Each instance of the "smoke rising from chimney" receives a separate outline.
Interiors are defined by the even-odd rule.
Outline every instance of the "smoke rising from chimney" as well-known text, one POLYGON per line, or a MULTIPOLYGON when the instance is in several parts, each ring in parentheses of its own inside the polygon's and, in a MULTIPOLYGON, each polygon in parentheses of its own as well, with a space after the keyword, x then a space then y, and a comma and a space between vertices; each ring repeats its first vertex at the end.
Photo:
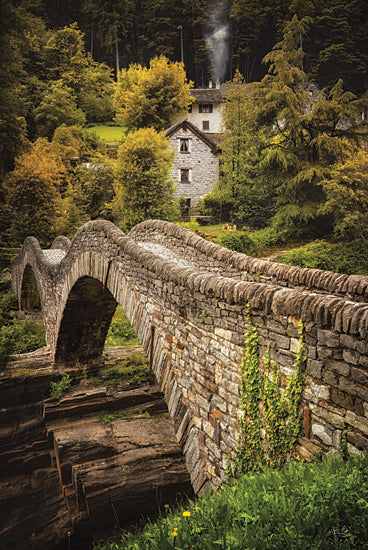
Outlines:
POLYGON ((210 13, 207 24, 207 30, 205 34, 205 40, 209 51, 211 66, 212 77, 216 80, 223 82, 225 80, 230 51, 229 43, 230 35, 230 27, 225 3, 216 3, 210 13))

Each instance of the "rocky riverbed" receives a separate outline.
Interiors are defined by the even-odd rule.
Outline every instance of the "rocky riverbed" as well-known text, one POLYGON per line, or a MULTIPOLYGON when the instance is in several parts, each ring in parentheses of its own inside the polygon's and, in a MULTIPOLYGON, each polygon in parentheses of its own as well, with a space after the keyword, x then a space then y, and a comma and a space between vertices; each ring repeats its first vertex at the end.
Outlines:
POLYGON ((14 358, 0 378, 0 550, 90 548, 94 541, 103 540, 147 516, 154 516, 167 504, 171 504, 180 496, 192 496, 192 489, 180 447, 176 441, 173 424, 162 395, 151 380, 120 381, 116 371, 114 377, 108 376, 109 369, 133 353, 141 353, 140 347, 130 348, 106 348, 102 376, 98 376, 100 365, 68 369, 64 374, 68 374, 74 382, 59 400, 48 398, 51 383, 62 376, 51 366, 47 348, 14 358))

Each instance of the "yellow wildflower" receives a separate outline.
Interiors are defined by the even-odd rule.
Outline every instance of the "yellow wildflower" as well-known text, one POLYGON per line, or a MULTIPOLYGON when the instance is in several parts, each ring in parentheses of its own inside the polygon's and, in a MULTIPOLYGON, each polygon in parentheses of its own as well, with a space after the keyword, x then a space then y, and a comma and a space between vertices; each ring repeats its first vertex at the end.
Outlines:
POLYGON ((189 511, 184 511, 183 514, 184 517, 189 517, 191 515, 189 511))
POLYGON ((177 536, 177 532, 175 531, 173 531, 172 536, 175 537, 177 536))

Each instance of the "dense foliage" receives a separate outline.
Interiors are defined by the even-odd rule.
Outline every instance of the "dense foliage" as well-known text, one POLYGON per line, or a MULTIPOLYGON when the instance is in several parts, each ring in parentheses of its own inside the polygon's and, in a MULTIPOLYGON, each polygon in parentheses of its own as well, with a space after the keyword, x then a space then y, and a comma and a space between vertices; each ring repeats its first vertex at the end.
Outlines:
POLYGON ((166 57, 162 56, 151 59, 149 69, 138 64, 132 65, 127 69, 121 70, 115 93, 116 118, 123 125, 131 129, 154 127, 158 132, 168 128, 177 116, 187 113, 191 100, 189 88, 194 83, 188 83, 183 65, 179 63, 170 63, 166 57))
POLYGON ((172 219, 177 218, 178 211, 173 199, 173 183, 171 179, 171 165, 173 157, 173 153, 164 135, 157 132, 152 128, 143 128, 129 134, 119 149, 117 165, 117 178, 115 186, 115 198, 114 202, 117 213, 117 218, 121 220, 122 229, 128 230, 138 223, 151 218, 172 219))
POLYGON ((320 269, 341 273, 352 274, 368 275, 368 245, 366 240, 357 239, 348 243, 332 243, 322 240, 318 240, 284 253, 280 256, 279 261, 291 265, 296 265, 302 267, 320 269))
POLYGON ((257 550, 279 550, 301 548, 310 548, 322 550, 359 549, 364 547, 366 539, 366 521, 368 494, 367 457, 353 456, 345 462, 340 458, 325 458, 320 462, 309 464, 290 462, 280 470, 265 469, 260 473, 244 476, 232 485, 226 485, 212 495, 198 499, 169 512, 155 523, 148 522, 142 531, 124 534, 120 543, 112 542, 96 547, 108 550, 170 550, 174 548, 185 550, 212 550, 216 548, 239 550, 250 548, 257 550))
POLYGON ((299 19, 295 16, 286 24, 282 39, 265 58, 270 67, 262 81, 244 85, 239 75, 234 81, 227 97, 224 117, 227 124, 224 141, 222 174, 215 190, 204 198, 204 206, 208 209, 218 204, 236 224, 263 227, 269 223, 282 235, 288 237, 297 235, 312 236, 326 235, 334 231, 336 235, 351 238, 365 236, 368 230, 366 215, 368 192, 365 170, 367 159, 365 150, 367 135, 367 124, 361 120, 361 112, 366 102, 345 91, 341 79, 329 90, 320 92, 310 83, 304 69, 303 39, 310 24, 310 18, 299 19))

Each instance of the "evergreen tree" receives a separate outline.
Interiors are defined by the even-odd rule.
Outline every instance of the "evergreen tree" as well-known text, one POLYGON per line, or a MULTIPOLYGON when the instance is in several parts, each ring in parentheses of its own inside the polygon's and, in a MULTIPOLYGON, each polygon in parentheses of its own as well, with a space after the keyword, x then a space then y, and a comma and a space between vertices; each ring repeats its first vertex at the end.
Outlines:
POLYGON ((256 113, 254 101, 239 72, 237 72, 231 85, 228 86, 223 114, 225 129, 220 160, 221 169, 219 181, 215 185, 214 191, 204 197, 203 206, 209 210, 217 209, 218 213, 220 208, 222 219, 229 220, 240 226, 248 225, 256 227, 264 226, 274 213, 274 201, 273 182, 267 171, 260 169, 260 165, 265 137, 265 130, 256 124, 256 113))
POLYGON ((330 217, 325 218, 320 207, 325 200, 324 189, 319 183, 328 176, 331 167, 334 163, 345 160, 350 149, 346 146, 361 143, 366 132, 366 126, 359 124, 361 103, 350 93, 344 93, 341 80, 328 92, 320 93, 318 100, 314 105, 306 86, 307 76, 303 69, 304 61, 304 53, 302 47, 302 39, 307 30, 310 21, 307 17, 300 21, 295 17, 286 25, 283 38, 264 59, 270 65, 268 73, 260 83, 251 84, 251 95, 257 106, 256 121, 267 133, 267 139, 262 156, 261 167, 265 170, 271 170, 277 183, 278 203, 278 210, 274 221, 278 227, 294 232, 297 226, 301 229, 313 226, 315 232, 329 231, 330 217))

